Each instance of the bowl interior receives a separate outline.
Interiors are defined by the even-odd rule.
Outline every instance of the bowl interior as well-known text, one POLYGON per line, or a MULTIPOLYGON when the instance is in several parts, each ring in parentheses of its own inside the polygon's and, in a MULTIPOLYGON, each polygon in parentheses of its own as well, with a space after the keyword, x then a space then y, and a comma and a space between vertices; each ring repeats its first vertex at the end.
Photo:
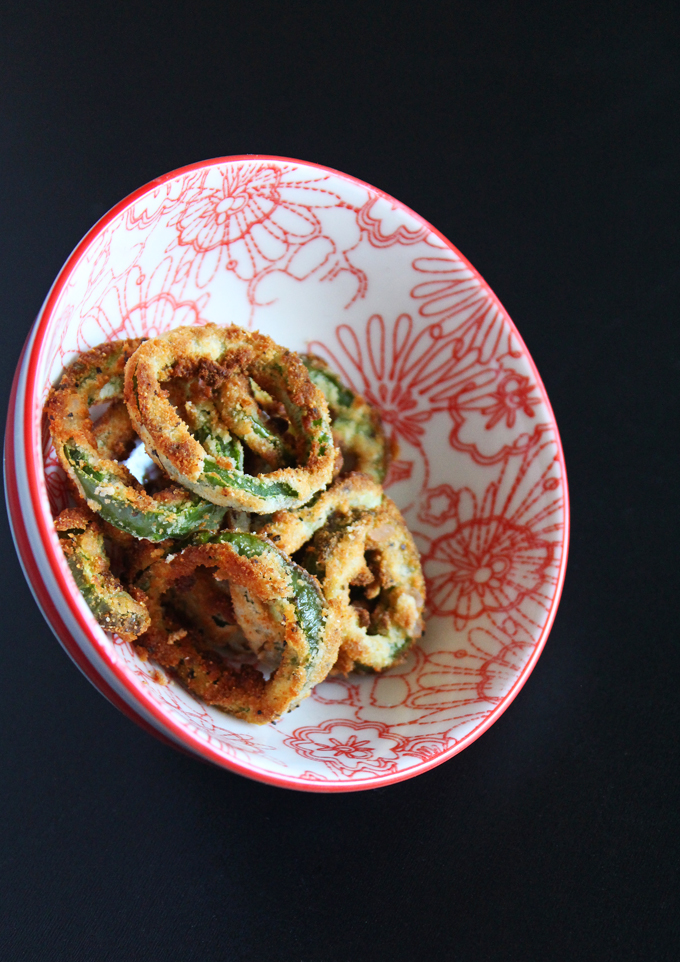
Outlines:
MULTIPOLYGON (((75 354, 108 339, 155 335, 179 325, 213 322, 259 329, 288 347, 320 353, 350 384, 378 407, 399 448, 385 487, 403 512, 421 551, 428 588, 428 630, 405 664, 386 674, 330 680, 275 726, 256 728, 197 701, 118 638, 107 636, 87 612, 88 637, 81 640, 127 676, 138 700, 159 705, 197 751, 207 745, 224 760, 272 781, 371 785, 408 776, 454 753, 485 729, 512 698, 538 656, 554 614, 562 578, 565 542, 565 482, 557 429, 539 377, 507 314, 479 275, 434 229, 394 200, 345 175, 303 163, 272 158, 236 158, 195 165, 154 182, 105 216, 69 266, 40 343, 34 404, 34 458, 44 465, 40 510, 47 516, 66 505, 65 482, 41 425, 41 409, 49 388, 75 354)), ((55 535, 46 549, 67 572, 55 535)), ((74 585, 70 604, 82 605, 74 585)))

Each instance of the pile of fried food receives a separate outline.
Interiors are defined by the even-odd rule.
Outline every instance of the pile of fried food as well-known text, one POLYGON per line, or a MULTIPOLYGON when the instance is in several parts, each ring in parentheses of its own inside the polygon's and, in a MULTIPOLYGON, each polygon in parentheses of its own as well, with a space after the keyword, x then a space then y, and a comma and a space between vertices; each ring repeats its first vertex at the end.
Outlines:
POLYGON ((151 658, 203 701, 256 724, 274 721, 295 707, 330 673, 379 672, 399 663, 422 632, 425 591, 418 551, 400 513, 381 488, 391 455, 377 412, 360 396, 348 389, 320 358, 288 351, 263 334, 212 325, 178 328, 155 338, 111 341, 82 354, 71 364, 47 400, 46 415, 58 458, 69 479, 75 504, 54 519, 61 546, 78 588, 101 626, 133 644, 142 659, 151 658), (138 479, 130 471, 141 441, 154 466, 138 479))

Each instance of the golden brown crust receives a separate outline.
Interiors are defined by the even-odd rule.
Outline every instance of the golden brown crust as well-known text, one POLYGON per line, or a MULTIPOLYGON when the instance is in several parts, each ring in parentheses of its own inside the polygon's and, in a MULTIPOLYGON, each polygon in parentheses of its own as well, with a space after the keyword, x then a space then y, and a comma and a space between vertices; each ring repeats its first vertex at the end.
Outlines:
POLYGON ((127 592, 118 578, 113 575, 105 548, 103 528, 97 517, 84 506, 65 509, 55 520, 55 527, 59 534, 61 547, 72 574, 80 591, 98 622, 104 630, 117 634, 125 641, 132 642, 150 627, 150 618, 144 602, 127 592))
POLYGON ((140 583, 147 596, 153 624, 136 645, 164 667, 171 669, 185 687, 206 702, 257 724, 263 724, 276 719, 296 706, 328 672, 336 657, 339 643, 336 624, 330 618, 327 623, 323 655, 311 673, 305 668, 310 658, 309 641, 298 621, 295 607, 290 598, 294 591, 290 580, 291 562, 275 549, 251 558, 240 555, 228 544, 205 544, 186 548, 182 553, 154 563, 144 574, 140 583), (208 649, 205 640, 194 627, 178 624, 164 606, 164 599, 177 583, 192 576, 200 566, 210 569, 214 577, 245 589, 263 602, 276 603, 281 653, 280 661, 268 680, 249 664, 235 668, 208 649))
POLYGON ((107 400, 106 393, 108 388, 109 398, 115 402, 116 397, 122 398, 122 392, 125 364, 129 358, 140 345, 143 338, 102 344, 82 354, 71 363, 56 386, 50 392, 45 407, 48 423, 57 454, 65 471, 78 488, 78 483, 70 464, 63 454, 64 443, 71 442, 87 450, 98 451, 101 440, 103 448, 103 457, 114 468, 119 467, 108 450, 106 430, 108 426, 106 417, 98 433, 93 424, 89 410, 90 406, 107 400))
POLYGON ((384 481, 391 461, 397 454, 396 442, 387 439, 383 427, 381 415, 363 396, 348 388, 322 357, 312 354, 303 354, 302 359, 310 372, 313 380, 317 376, 317 384, 324 393, 329 406, 334 442, 340 453, 341 468, 336 468, 336 474, 352 472, 364 473, 380 484, 384 481))
MULTIPOLYGON (((50 391, 45 409, 50 432, 58 459, 79 496, 94 511, 110 519, 133 516, 129 526, 134 527, 134 518, 149 517, 148 527, 171 523, 174 517, 163 505, 176 507, 195 503, 189 493, 175 485, 156 497, 149 495, 124 465, 115 459, 120 454, 128 453, 133 443, 134 429, 128 415, 118 402, 122 401, 125 369, 128 360, 144 341, 140 338, 105 343, 80 355, 64 373, 59 383, 50 391), (108 402, 111 406, 94 425, 90 413, 91 406, 108 402)), ((143 537, 146 529, 140 524, 134 536, 143 537)), ((206 505, 206 516, 215 510, 210 505, 206 505)))
POLYGON ((302 563, 319 579, 327 601, 337 605, 342 614, 343 636, 340 656, 334 668, 335 673, 346 673, 356 666, 380 671, 399 663, 423 630, 422 614, 425 600, 425 586, 418 550, 396 505, 384 494, 380 485, 363 475, 355 473, 337 481, 311 504, 297 511, 277 512, 259 530, 291 556, 307 545, 302 563))
POLYGON ((261 525, 257 526, 259 533, 270 539, 287 554, 291 555, 298 551, 332 516, 346 516, 356 512, 374 509, 380 506, 384 497, 382 487, 365 474, 355 472, 336 479, 330 488, 315 498, 312 503, 296 510, 282 511, 276 512, 261 525))
POLYGON ((342 658, 334 667, 334 673, 346 673, 358 667, 381 671, 401 663, 424 630, 423 613, 425 601, 425 584, 418 550, 399 510, 386 495, 379 509, 367 513, 353 526, 340 536, 316 547, 324 558, 325 574, 322 584, 327 600, 342 602, 344 615, 342 658), (363 599, 351 599, 352 587, 362 589, 363 599))
POLYGON ((54 520, 55 529, 59 532, 85 530, 94 520, 95 515, 83 504, 77 506, 68 508, 62 511, 54 520))
MULTIPOLYGON (((421 632, 425 589, 417 549, 400 513, 375 480, 356 471, 335 479, 327 491, 322 488, 342 466, 340 450, 322 450, 321 433, 329 427, 327 402, 298 357, 262 334, 210 326, 179 328, 151 342, 142 339, 104 344, 78 357, 50 394, 46 409, 55 445, 79 504, 60 513, 54 524, 77 585, 101 625, 133 643, 142 658, 152 657, 203 701, 261 725, 292 709, 329 673, 384 669, 400 662, 421 632), (133 512, 146 506, 160 513, 187 502, 188 492, 163 474, 152 498, 121 464, 138 441, 137 430, 157 464, 168 470, 167 459, 172 458, 174 476, 196 493, 206 494, 191 483, 208 457, 226 471, 235 467, 223 444, 233 438, 249 447, 249 479, 283 479, 298 486, 293 510, 285 510, 261 498, 222 500, 235 510, 221 514, 211 532, 190 544, 175 528, 129 534, 92 513, 64 450, 69 444, 85 451, 84 462, 112 475, 101 486, 129 482, 133 512), (315 585, 324 639, 316 646, 303 612, 302 575, 315 585), (218 653, 229 650, 241 661, 257 658, 272 674, 268 681, 251 663, 236 667, 218 653), (266 552, 233 549, 228 539, 238 535, 269 546, 266 552), (90 406, 110 402, 95 424, 90 417, 90 406), (311 577, 290 560, 298 551, 311 577), (146 539, 170 533, 174 536, 158 543, 146 539)), ((376 413, 362 399, 339 390, 354 447, 348 459, 367 457, 379 472, 376 451, 390 452, 376 413)))
POLYGON ((150 456, 176 480, 214 503, 261 512, 305 502, 331 480, 335 456, 330 435, 330 423, 327 405, 322 393, 312 384, 304 366, 296 354, 278 346, 266 335, 236 327, 222 328, 211 325, 177 328, 140 346, 128 363, 125 374, 125 398, 133 424, 144 442, 150 456), (196 439, 169 400, 163 384, 172 378, 191 374, 215 385, 237 375, 252 378, 268 393, 284 400, 291 423, 291 440, 297 463, 296 467, 284 467, 255 477, 265 486, 280 485, 291 489, 292 495, 282 493, 266 497, 252 492, 251 487, 211 481, 207 466, 213 461, 220 470, 238 473, 237 465, 230 456, 208 458, 208 451, 196 439), (327 432, 327 444, 322 441, 324 428, 327 432))

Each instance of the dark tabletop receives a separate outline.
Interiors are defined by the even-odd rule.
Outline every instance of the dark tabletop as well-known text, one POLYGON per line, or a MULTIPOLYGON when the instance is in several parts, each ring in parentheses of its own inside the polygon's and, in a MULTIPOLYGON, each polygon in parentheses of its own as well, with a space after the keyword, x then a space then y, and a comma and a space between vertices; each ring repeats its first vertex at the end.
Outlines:
POLYGON ((677 4, 453 2, 407 4, 233 0, 80 4, 5 2, 0 9, 0 365, 3 406, 24 338, 56 273, 80 237, 114 202, 159 174, 205 157, 256 152, 301 158, 337 168, 384 189, 423 215, 457 245, 498 293, 529 347, 549 392, 564 443, 573 509, 571 554, 562 602, 544 654, 516 701, 492 728, 459 756, 416 779, 371 792, 323 797, 269 787, 193 761, 161 745, 113 709, 73 667, 42 620, 21 574, 4 517, 0 758, 0 959, 5 960, 100 960, 348 962, 379 959, 547 962, 551 960, 674 960, 680 957, 677 896, 678 716, 678 424, 680 249, 678 129, 680 72, 677 4))

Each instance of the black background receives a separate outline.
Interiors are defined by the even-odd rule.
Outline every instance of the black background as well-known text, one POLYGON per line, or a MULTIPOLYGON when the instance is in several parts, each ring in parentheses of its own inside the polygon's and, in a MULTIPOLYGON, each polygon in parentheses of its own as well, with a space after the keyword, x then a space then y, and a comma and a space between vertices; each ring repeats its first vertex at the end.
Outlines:
POLYGON ((541 372, 562 431, 572 498, 572 545, 564 595, 551 637, 534 673, 507 713, 463 754, 414 780, 371 792, 336 796, 308 795, 257 784, 181 756, 147 736, 98 695, 62 652, 30 598, 3 518, 0 858, 1 959, 349 962, 353 960, 669 960, 679 958, 677 890, 678 718, 677 544, 678 312, 680 265, 678 129, 680 86, 677 5, 670 3, 364 3, 160 2, 68 4, 50 3, 2 3, 0 15, 0 367, 4 405, 23 340, 61 263, 95 220, 123 196, 163 172, 206 157, 258 152, 303 158, 348 172, 393 194, 432 222, 468 256, 507 306, 541 372))

